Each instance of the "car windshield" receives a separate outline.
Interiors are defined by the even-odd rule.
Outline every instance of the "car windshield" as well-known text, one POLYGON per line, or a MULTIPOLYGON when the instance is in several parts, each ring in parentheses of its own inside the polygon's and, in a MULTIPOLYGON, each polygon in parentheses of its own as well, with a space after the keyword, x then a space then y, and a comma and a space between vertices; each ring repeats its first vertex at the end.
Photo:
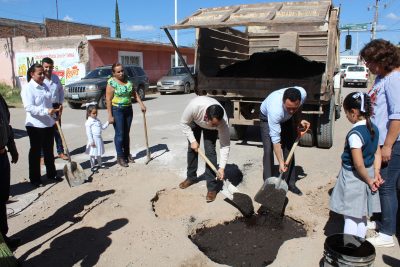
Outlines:
POLYGON ((348 67, 347 70, 351 72, 364 72, 365 70, 365 68, 361 66, 353 66, 355 67, 351 66, 353 67, 348 67))
POLYGON ((342 64, 341 65, 341 69, 345 69, 344 70, 349 66, 354 65, 356 64, 348 63, 344 63, 342 64))
MULTIPOLYGON (((167 75, 168 76, 174 76, 185 75, 189 73, 187 71, 186 68, 182 67, 178 67, 176 68, 171 68, 167 75)), ((192 70, 192 66, 190 69, 192 70)))
POLYGON ((83 79, 88 79, 103 78, 107 78, 111 77, 112 73, 111 69, 109 68, 98 68, 100 69, 96 69, 89 72, 83 79))

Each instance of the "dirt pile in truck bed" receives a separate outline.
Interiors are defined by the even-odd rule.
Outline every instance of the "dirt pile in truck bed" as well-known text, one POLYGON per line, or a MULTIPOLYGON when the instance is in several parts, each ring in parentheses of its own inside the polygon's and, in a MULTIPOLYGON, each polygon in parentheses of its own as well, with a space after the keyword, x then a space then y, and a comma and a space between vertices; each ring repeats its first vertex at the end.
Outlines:
POLYGON ((326 64, 314 61, 310 61, 299 55, 288 50, 272 50, 274 51, 256 53, 252 54, 248 60, 238 62, 227 67, 221 70, 217 73, 217 77, 237 77, 260 78, 285 78, 300 79, 323 74, 325 70, 325 65, 326 64))

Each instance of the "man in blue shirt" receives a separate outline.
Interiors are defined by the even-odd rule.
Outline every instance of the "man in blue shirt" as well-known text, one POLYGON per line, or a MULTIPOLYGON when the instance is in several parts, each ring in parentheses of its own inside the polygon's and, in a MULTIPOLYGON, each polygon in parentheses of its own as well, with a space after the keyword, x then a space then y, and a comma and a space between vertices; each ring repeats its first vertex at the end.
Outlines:
POLYGON ((295 87, 285 88, 272 92, 262 103, 260 109, 260 127, 264 150, 263 161, 263 180, 272 177, 272 169, 274 165, 273 151, 279 163, 279 172, 285 172, 284 178, 288 184, 289 190, 295 194, 302 195, 302 192, 295 186, 296 178, 294 156, 289 166, 285 166, 284 162, 297 136, 297 127, 309 127, 310 123, 305 120, 299 120, 299 116, 301 112, 300 108, 303 104, 307 95, 303 87, 295 87))

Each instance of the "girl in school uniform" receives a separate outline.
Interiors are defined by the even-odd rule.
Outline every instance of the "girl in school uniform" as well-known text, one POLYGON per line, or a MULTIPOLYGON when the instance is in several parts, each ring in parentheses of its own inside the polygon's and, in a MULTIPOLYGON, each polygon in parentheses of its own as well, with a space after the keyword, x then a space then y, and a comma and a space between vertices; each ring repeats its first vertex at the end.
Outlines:
POLYGON ((108 121, 103 124, 101 122, 97 117, 97 108, 95 104, 90 104, 87 108, 87 114, 86 116, 87 120, 85 124, 87 136, 88 140, 86 148, 86 154, 90 155, 90 159, 91 169, 94 173, 99 168, 107 168, 102 162, 102 158, 101 157, 104 153, 104 145, 101 134, 103 129, 104 131, 108 127, 109 123, 108 121), (97 165, 95 164, 97 159, 97 165))
POLYGON ((366 94, 361 92, 353 92, 346 96, 343 105, 347 119, 354 125, 346 137, 344 151, 341 156, 342 160, 342 166, 338 176, 338 179, 331 195, 330 204, 330 209, 335 212, 344 216, 344 233, 360 237, 365 238, 367 229, 366 225, 367 221, 367 216, 371 216, 374 212, 380 212, 380 207, 379 194, 376 193, 383 181, 379 173, 381 165, 381 159, 380 150, 378 146, 379 133, 377 127, 371 123, 370 117, 372 112, 370 97, 366 94))

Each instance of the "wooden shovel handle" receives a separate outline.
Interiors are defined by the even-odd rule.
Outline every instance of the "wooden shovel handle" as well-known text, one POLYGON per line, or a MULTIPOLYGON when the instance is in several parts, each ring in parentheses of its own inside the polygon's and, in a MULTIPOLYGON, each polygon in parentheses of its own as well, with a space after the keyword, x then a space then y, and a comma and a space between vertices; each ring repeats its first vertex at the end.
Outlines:
POLYGON ((212 162, 208 159, 204 153, 201 148, 198 148, 198 153, 203 159, 211 169, 215 172, 218 177, 219 177, 219 175, 218 171, 212 162))
POLYGON ((292 158, 295 150, 298 144, 300 139, 309 129, 309 124, 303 131, 299 132, 297 137, 293 145, 285 162, 285 166, 287 166, 289 165, 292 158))
POLYGON ((63 145, 65 149, 65 151, 68 157, 68 161, 71 162, 71 158, 69 152, 65 139, 63 132, 58 121, 55 122, 61 137, 63 145))

